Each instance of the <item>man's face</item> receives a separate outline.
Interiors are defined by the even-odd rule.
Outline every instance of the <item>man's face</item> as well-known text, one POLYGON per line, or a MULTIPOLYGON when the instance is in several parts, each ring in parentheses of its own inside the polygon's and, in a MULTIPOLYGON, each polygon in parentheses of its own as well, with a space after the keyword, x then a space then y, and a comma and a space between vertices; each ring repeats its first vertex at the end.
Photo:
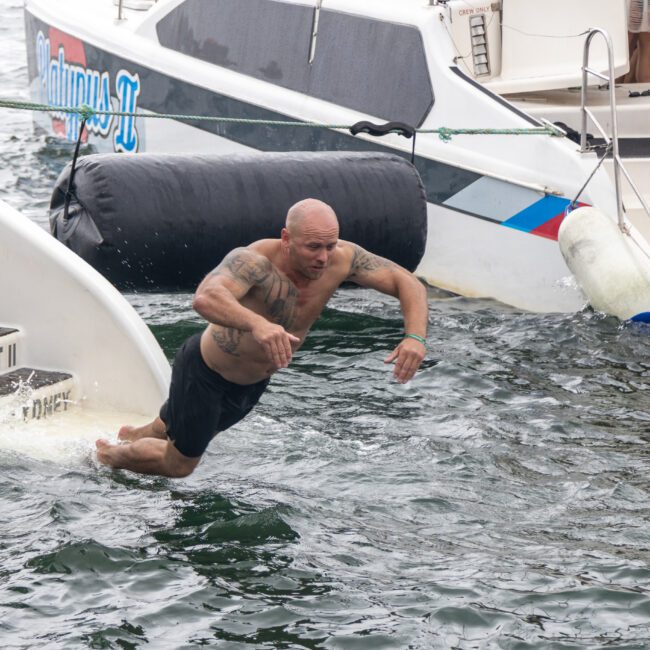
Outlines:
POLYGON ((335 219, 327 215, 315 215, 313 218, 308 216, 295 233, 288 235, 288 249, 289 259, 293 270, 311 280, 316 280, 320 278, 328 267, 337 245, 339 232, 338 224, 335 219))

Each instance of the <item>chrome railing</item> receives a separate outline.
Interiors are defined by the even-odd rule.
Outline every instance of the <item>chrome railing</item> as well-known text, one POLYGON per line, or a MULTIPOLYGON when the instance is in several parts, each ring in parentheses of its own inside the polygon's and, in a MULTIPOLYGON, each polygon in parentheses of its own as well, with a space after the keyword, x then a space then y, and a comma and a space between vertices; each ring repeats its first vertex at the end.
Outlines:
POLYGON ((582 154, 593 149, 588 142, 587 131, 589 119, 598 130, 602 136, 607 146, 606 155, 611 151, 612 155, 617 209, 617 218, 619 227, 622 231, 627 232, 622 195, 621 180, 621 174, 625 177, 639 200, 646 213, 650 218, 650 209, 623 164, 619 151, 618 127, 615 88, 615 78, 613 48, 611 39, 606 30, 595 28, 590 30, 585 41, 582 70, 581 109, 581 124, 580 145, 582 154), (608 84, 609 94, 611 133, 607 133, 593 113, 587 106, 587 93, 589 74, 608 84), (598 33, 605 39, 608 55, 608 74, 606 75, 589 67, 589 52, 592 40, 598 33))

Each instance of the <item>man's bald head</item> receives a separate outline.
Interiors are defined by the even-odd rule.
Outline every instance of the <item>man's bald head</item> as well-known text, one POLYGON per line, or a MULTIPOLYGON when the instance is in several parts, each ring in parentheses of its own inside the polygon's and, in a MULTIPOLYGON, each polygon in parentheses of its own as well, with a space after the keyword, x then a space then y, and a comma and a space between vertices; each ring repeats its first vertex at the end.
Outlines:
POLYGON ((334 211, 329 205, 319 200, 311 198, 307 198, 296 203, 288 210, 286 222, 286 228, 292 236, 296 236, 313 226, 338 229, 338 220, 334 211))
POLYGON ((287 214, 286 226, 282 229, 281 238, 282 249, 288 264, 288 271, 292 279, 301 278, 311 280, 317 280, 326 272, 336 251, 339 234, 339 227, 338 220, 334 211, 329 205, 319 200, 309 198, 298 202, 290 208, 287 214))

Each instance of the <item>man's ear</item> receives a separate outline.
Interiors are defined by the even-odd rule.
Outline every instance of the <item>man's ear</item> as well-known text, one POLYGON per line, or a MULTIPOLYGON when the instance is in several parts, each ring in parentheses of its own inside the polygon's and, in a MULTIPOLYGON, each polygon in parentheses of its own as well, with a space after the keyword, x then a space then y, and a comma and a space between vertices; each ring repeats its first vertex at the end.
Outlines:
POLYGON ((281 241, 284 246, 288 246, 290 241, 290 236, 289 232, 286 228, 282 228, 281 233, 281 241))

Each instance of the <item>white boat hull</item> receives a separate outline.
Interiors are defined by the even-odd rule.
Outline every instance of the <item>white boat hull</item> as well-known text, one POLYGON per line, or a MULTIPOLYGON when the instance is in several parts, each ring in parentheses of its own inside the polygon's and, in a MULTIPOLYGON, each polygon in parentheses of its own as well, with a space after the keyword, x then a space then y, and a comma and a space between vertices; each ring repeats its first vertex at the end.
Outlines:
MULTIPOLYGON (((427 249, 417 273, 428 283, 467 296, 488 297, 532 311, 575 311, 585 304, 557 247, 557 231, 565 208, 576 195, 598 161, 595 155, 580 155, 574 143, 549 136, 457 136, 445 143, 436 134, 417 134, 415 163, 425 183, 428 198, 429 230, 427 249)), ((127 12, 128 20, 116 24, 112 1, 96 0, 93 20, 85 20, 89 8, 79 0, 66 0, 55 7, 42 0, 27 0, 26 11, 31 87, 34 100, 55 105, 81 104, 142 112, 217 115, 221 117, 348 124, 380 118, 274 85, 159 46, 155 22, 180 3, 176 0, 160 1, 148 12, 127 12), (72 72, 81 80, 71 84, 72 72)), ((109 122, 97 116, 91 119, 88 140, 99 151, 199 152, 224 153, 256 150, 273 151, 349 149, 386 151, 409 157, 412 142, 393 134, 377 140, 364 135, 353 137, 345 130, 197 121, 187 124, 174 120, 116 117, 109 122)), ((453 64, 455 51, 439 15, 444 9, 413 2, 401 8, 384 3, 361 2, 354 5, 370 19, 410 24, 421 32, 435 99, 421 127, 512 129, 539 124, 468 78, 453 64)), ((580 198, 609 214, 615 209, 613 189, 606 172, 599 169, 592 186, 580 198)), ((64 113, 38 117, 40 125, 69 138, 77 137, 79 118, 64 113)), ((331 1, 327 10, 345 12, 348 6, 344 0, 331 1)))
POLYGON ((170 374, 169 365, 152 333, 119 292, 91 267, 38 226, 0 200, 0 246, 1 250, 0 291, 3 295, 2 326, 17 328, 25 338, 18 360, 18 365, 65 372, 74 375, 77 386, 77 400, 80 405, 91 410, 101 409, 155 416, 166 395, 170 374))

